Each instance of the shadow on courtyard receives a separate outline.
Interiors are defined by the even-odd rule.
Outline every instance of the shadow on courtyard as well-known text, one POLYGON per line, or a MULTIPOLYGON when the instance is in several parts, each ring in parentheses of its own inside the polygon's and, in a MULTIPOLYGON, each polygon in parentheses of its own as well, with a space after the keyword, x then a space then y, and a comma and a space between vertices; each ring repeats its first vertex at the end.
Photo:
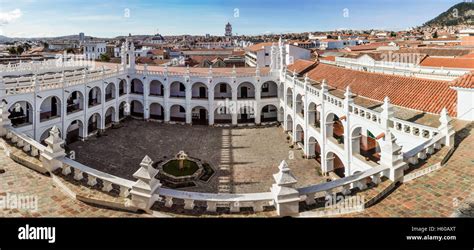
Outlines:
MULTIPOLYGON (((197 186, 184 188, 182 190, 219 193, 219 177, 225 177, 230 183, 230 192, 234 193, 253 192, 268 192, 273 182, 273 176, 278 170, 278 164, 288 157, 289 148, 286 142, 284 133, 278 128, 217 128, 206 126, 172 125, 134 120, 123 121, 121 128, 107 130, 104 136, 91 138, 83 142, 79 141, 68 145, 69 149, 75 151, 76 160, 95 169, 134 181, 133 173, 137 170, 142 160, 146 154, 155 162, 173 157, 182 150, 192 157, 198 158, 212 165, 216 173, 207 183, 196 182, 197 186)), ((310 174, 315 170, 315 161, 299 159, 287 161, 300 182, 299 185, 307 185, 321 182, 319 176, 310 174)))

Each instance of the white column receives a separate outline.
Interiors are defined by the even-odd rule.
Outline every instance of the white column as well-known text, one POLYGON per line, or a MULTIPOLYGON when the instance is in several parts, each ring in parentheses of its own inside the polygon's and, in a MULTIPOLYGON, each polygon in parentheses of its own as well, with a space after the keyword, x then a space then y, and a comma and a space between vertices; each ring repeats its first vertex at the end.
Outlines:
POLYGON ((256 78, 255 91, 255 99, 256 105, 254 105, 256 109, 255 112, 255 122, 256 124, 260 124, 261 122, 261 110, 263 107, 263 105, 260 105, 261 99, 261 88, 260 77, 256 78))
POLYGON ((215 107, 214 102, 214 88, 212 83, 210 82, 208 82, 208 109, 209 125, 213 125, 214 123, 214 111, 215 107))
POLYGON ((186 87, 185 92, 185 100, 186 122, 187 124, 191 124, 192 122, 192 110, 191 106, 192 92, 192 87, 191 85, 188 77, 185 78, 185 83, 184 83, 186 87))
POLYGON ((240 111, 237 106, 237 102, 238 86, 233 85, 235 86, 233 87, 232 88, 232 104, 234 108, 233 107, 232 118, 232 124, 237 126, 238 114, 240 111))
POLYGON ((352 95, 349 86, 347 86, 345 94, 344 105, 344 109, 346 120, 345 118, 344 125, 344 148, 345 158, 346 158, 344 163, 345 165, 345 176, 347 176, 351 175, 351 150, 352 152, 351 140, 350 135, 351 137, 350 130, 351 126, 350 119, 350 110, 349 108, 353 103, 352 95))
POLYGON ((292 105, 293 115, 292 113, 293 119, 293 126, 292 130, 293 138, 293 142, 294 144, 297 140, 297 135, 296 130, 297 124, 296 119, 297 121, 296 110, 296 98, 297 94, 296 87, 297 89, 295 82, 296 84, 296 74, 294 74, 292 83, 293 89, 292 101, 292 105))
POLYGON ((164 85, 164 106, 163 108, 165 113, 164 116, 164 122, 169 122, 170 120, 170 106, 169 102, 170 94, 170 87, 167 81, 167 80, 163 83, 164 85))
POLYGON ((307 130, 308 132, 309 114, 308 110, 309 108, 309 104, 308 99, 309 99, 308 95, 308 91, 307 86, 309 83, 309 79, 307 75, 305 76, 304 87, 305 93, 303 98, 302 99, 304 103, 302 104, 304 111, 304 153, 306 156, 310 156, 312 153, 309 152, 309 136, 307 130))
POLYGON ((280 85, 280 86, 284 88, 283 91, 283 103, 284 101, 283 108, 284 112, 283 113, 283 123, 285 132, 288 124, 287 116, 288 112, 287 101, 287 86, 288 88, 286 81, 286 76, 284 80, 280 85))
POLYGON ((327 173, 328 172, 328 168, 326 158, 327 155, 326 148, 328 138, 327 137, 327 125, 325 110, 326 110, 325 105, 324 95, 328 92, 327 86, 325 78, 322 82, 320 94, 321 102, 320 112, 321 116, 320 115, 321 133, 321 138, 322 138, 320 146, 321 154, 321 168, 323 173, 327 173))
POLYGON ((143 83, 143 97, 144 119, 147 120, 150 118, 149 92, 150 88, 149 86, 150 84, 150 80, 149 80, 147 75, 145 75, 143 83))

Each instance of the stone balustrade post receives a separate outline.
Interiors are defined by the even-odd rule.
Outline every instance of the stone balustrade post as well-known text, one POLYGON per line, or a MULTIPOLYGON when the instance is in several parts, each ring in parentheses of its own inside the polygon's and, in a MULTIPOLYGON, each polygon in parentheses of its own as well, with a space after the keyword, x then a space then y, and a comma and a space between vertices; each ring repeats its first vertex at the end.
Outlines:
POLYGON ((140 209, 149 210, 158 199, 156 194, 154 193, 162 186, 159 180, 155 178, 159 171, 152 166, 153 162, 149 156, 145 156, 140 164, 140 168, 132 176, 138 180, 133 184, 130 192, 131 196, 131 201, 134 206, 140 209))
POLYGON ((280 164, 278 173, 274 175, 275 182, 276 183, 272 185, 271 189, 274 199, 274 203, 278 216, 293 216, 298 215, 299 211, 299 192, 296 190, 295 185, 297 181, 290 171, 290 169, 285 161, 282 161, 280 164))
POLYGON ((64 149, 62 146, 64 142, 60 136, 59 130, 57 126, 53 126, 49 133, 49 137, 45 141, 47 145, 46 149, 42 152, 40 158, 44 168, 46 168, 50 173, 59 168, 62 168, 63 164, 61 160, 66 154, 64 149))
POLYGON ((11 122, 9 118, 8 118, 10 114, 6 105, 1 99, 0 102, 0 113, 1 111, 0 118, 0 137, 6 136, 8 128, 9 127, 11 126, 11 122))
POLYGON ((448 114, 447 109, 443 108, 440 114, 440 118, 439 120, 441 123, 440 128, 439 126, 440 133, 444 134, 446 137, 445 141, 445 145, 449 147, 453 147, 454 145, 454 139, 455 131, 452 125, 452 120, 448 114))
POLYGON ((387 130, 383 139, 381 143, 381 157, 380 164, 387 166, 390 168, 383 174, 393 181, 396 181, 402 178, 404 174, 405 167, 408 165, 403 161, 403 157, 402 148, 396 143, 396 139, 394 135, 388 130, 387 130))

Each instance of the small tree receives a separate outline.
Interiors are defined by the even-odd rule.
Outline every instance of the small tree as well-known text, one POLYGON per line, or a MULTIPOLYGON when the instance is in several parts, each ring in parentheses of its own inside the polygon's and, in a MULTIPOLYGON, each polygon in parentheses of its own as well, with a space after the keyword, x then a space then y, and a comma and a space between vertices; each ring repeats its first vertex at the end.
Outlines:
POLYGON ((24 46, 17 46, 16 51, 18 55, 20 55, 26 50, 22 47, 24 46))
POLYGON ((433 33, 433 38, 438 38, 438 34, 436 30, 434 34, 433 33))
POLYGON ((100 61, 107 62, 111 61, 110 60, 110 59, 109 55, 105 54, 101 54, 100 57, 100 61))
POLYGON ((8 50, 9 53, 13 55, 13 54, 17 54, 16 48, 14 47, 9 47, 8 50))

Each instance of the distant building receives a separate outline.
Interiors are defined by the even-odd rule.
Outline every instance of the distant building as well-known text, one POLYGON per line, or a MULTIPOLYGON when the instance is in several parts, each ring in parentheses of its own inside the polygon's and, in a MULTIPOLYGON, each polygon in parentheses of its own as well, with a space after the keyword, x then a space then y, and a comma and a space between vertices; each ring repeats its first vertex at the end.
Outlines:
POLYGON ((158 34, 157 34, 154 36, 150 37, 146 39, 145 40, 144 42, 148 44, 164 44, 165 42, 165 40, 162 35, 158 34))
POLYGON ((101 54, 105 54, 107 52, 106 49, 106 43, 101 41, 85 41, 83 44, 83 54, 86 58, 91 59, 99 59, 101 54))
POLYGON ((79 34, 79 40, 81 43, 85 41, 85 36, 83 32, 82 32, 80 33, 79 34))
POLYGON ((216 42, 197 42, 195 43, 195 47, 200 48, 212 49, 227 48, 232 47, 232 42, 230 41, 220 41, 216 42))
POLYGON ((56 41, 54 42, 50 42, 48 45, 48 49, 55 51, 70 49, 72 49, 77 48, 77 44, 73 42, 69 41, 56 41))
MULTIPOLYGON (((270 67, 271 62, 271 58, 272 48, 273 43, 269 42, 261 43, 250 46, 245 48, 246 51, 245 56, 247 66, 256 67, 257 65, 260 67, 270 67)), ((286 54, 285 61, 287 65, 290 64, 299 59, 304 59, 308 60, 311 56, 311 51, 307 49, 303 48, 290 44, 283 44, 284 50, 285 48, 286 54)))
POLYGON ((232 37, 232 26, 229 22, 226 24, 225 31, 225 36, 228 37, 232 37))

